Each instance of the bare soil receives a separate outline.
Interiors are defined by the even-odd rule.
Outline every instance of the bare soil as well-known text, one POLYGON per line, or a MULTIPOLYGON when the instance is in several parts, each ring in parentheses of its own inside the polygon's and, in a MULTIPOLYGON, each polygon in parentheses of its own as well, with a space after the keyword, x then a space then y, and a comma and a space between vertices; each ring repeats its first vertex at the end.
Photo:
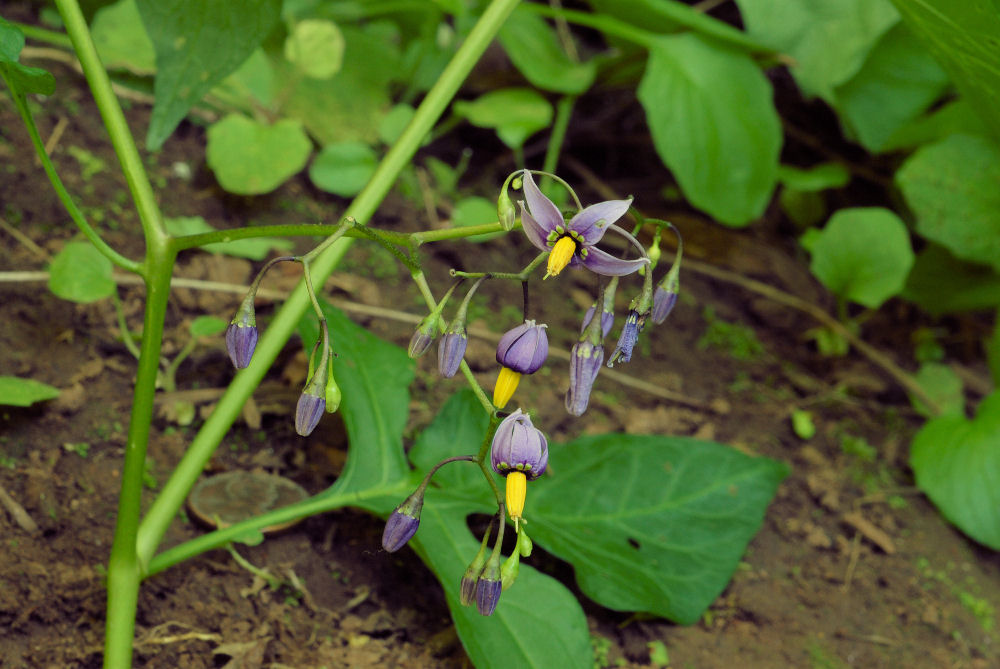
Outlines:
MULTIPOLYGON (((565 371, 557 368, 524 384, 521 401, 537 410, 555 442, 586 432, 619 431, 692 435, 789 462, 791 469, 732 582, 698 624, 689 627, 604 609, 583 597, 599 666, 651 667, 650 642, 662 642, 672 667, 1000 667, 995 609, 1000 599, 1000 557, 970 542, 945 522, 915 487, 906 464, 909 439, 921 423, 903 392, 879 369, 855 352, 839 358, 823 358, 803 333, 818 324, 741 286, 688 269, 682 275, 682 299, 666 325, 647 331, 633 364, 615 369, 677 397, 672 400, 601 377, 585 420, 572 420, 561 407, 565 371), (807 441, 793 434, 788 415, 799 408, 811 410, 818 431, 807 441), (756 339, 762 350, 744 360, 739 355, 756 339)), ((122 343, 111 301, 79 306, 55 298, 39 280, 0 283, 0 373, 33 378, 64 389, 60 399, 25 409, 6 407, 0 413, 0 484, 39 527, 29 533, 8 512, 0 512, 0 667, 98 667, 103 634, 104 574, 112 530, 135 363, 122 343)), ((314 518, 239 554, 286 583, 274 590, 219 550, 150 578, 141 588, 135 656, 137 667, 469 667, 436 581, 409 548, 392 555, 380 550, 381 521, 364 513, 345 511, 314 518)), ((585 163, 618 193, 633 193, 650 214, 670 218, 684 231, 690 258, 760 280, 819 305, 831 306, 777 210, 744 232, 726 230, 664 200, 660 190, 670 179, 653 154, 634 112, 609 146, 607 129, 582 123, 571 137, 566 164, 585 163)), ((235 426, 211 462, 211 472, 258 469, 284 475, 314 493, 332 484, 344 462, 346 440, 338 418, 329 416, 308 440, 296 437, 290 423, 302 373, 298 342, 291 342, 256 398, 262 417, 235 426)), ((138 225, 82 78, 69 69, 47 61, 59 80, 55 96, 33 102, 44 138, 66 124, 51 153, 68 187, 114 245, 137 258, 143 250, 138 225), (85 179, 75 146, 105 164, 85 179)), ((167 215, 200 215, 217 227, 300 220, 334 220, 344 204, 298 178, 267 197, 239 198, 220 192, 204 163, 202 128, 186 123, 160 153, 144 155, 167 215)), ((36 271, 76 233, 39 168, 13 107, 0 104, 0 217, 40 247, 36 250, 3 231, 0 258, 2 271, 36 271)), ((862 335, 905 367, 913 364, 911 333, 923 325, 939 328, 948 356, 973 378, 985 375, 973 344, 984 325, 974 316, 932 322, 909 305, 893 301, 865 323, 862 335)), ((416 292, 389 256, 358 243, 325 289, 333 298, 420 315, 416 292)), ((535 289, 536 312, 545 314, 554 347, 569 349, 593 286, 585 274, 572 274, 535 289)), ((508 269, 513 252, 528 254, 528 242, 518 236, 482 245, 441 244, 427 254, 435 288, 443 291, 449 267, 508 269)), ((194 398, 203 417, 232 374, 220 338, 199 349, 180 367, 178 396, 160 399, 194 398)), ((167 321, 165 355, 173 355, 185 344, 188 321, 204 313, 230 319, 238 294, 176 289, 167 321)), ((179 459, 199 423, 178 427, 166 413, 156 419, 150 446, 149 497, 179 459)), ((433 356, 420 360, 412 393, 411 428, 418 431, 461 383, 438 379, 433 356)), ((454 134, 434 152, 452 160, 465 145, 475 146, 481 190, 512 166, 487 133, 454 134)), ((245 285, 256 264, 194 251, 180 258, 177 275, 245 285)), ((501 333, 520 308, 520 290, 506 286, 481 291, 491 301, 476 310, 472 326, 501 333)), ((425 208, 394 195, 375 219, 376 225, 405 230, 430 226, 425 208)), ((354 311, 356 321, 404 347, 413 325, 354 311)), ((494 382, 493 343, 474 337, 467 356, 485 387, 494 382)), ((142 289, 126 284, 119 289, 130 327, 141 328, 142 289)), ((575 588, 570 567, 537 550, 530 560, 575 588)), ((169 546, 205 531, 182 514, 165 539, 169 546)), ((144 137, 149 107, 134 103, 128 113, 136 137, 144 137)), ((603 195, 580 172, 564 171, 591 199, 603 195)), ((298 277, 292 272, 267 281, 268 289, 288 289, 298 277)), ((859 203, 871 201, 870 186, 856 188, 859 203)), ((271 310, 265 300, 259 315, 266 325, 271 310)))

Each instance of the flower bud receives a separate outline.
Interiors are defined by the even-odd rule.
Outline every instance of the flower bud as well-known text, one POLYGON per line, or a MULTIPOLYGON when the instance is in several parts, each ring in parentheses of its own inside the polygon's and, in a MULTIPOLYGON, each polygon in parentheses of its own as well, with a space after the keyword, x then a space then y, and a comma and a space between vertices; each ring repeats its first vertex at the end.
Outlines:
MULTIPOLYGON (((601 315, 601 339, 605 338, 613 327, 614 319, 614 315, 613 311, 608 311, 602 310, 601 315)), ((585 332, 587 327, 593 318, 596 310, 596 304, 589 307, 583 319, 581 329, 581 333, 585 332)))
POLYGON ((233 319, 227 327, 225 335, 228 353, 235 368, 240 369, 246 368, 250 364, 258 339, 258 332, 256 325, 254 304, 252 295, 248 295, 244 300, 233 319))
POLYGON ((526 495, 526 482, 534 480, 544 472, 547 466, 548 456, 547 440, 543 433, 533 426, 529 417, 519 409, 502 421, 495 432, 491 446, 491 463, 494 471, 506 477, 506 507, 511 520, 517 525, 523 514, 526 495))
POLYGON ((503 335, 497 347, 496 356, 497 362, 503 366, 521 374, 531 374, 538 370, 545 362, 548 352, 548 342, 545 330, 546 325, 536 325, 535 320, 528 320, 503 335))
POLYGON ((331 370, 328 374, 328 377, 325 389, 325 411, 328 413, 335 413, 339 407, 342 397, 342 393, 331 370))
POLYGON ((417 531, 424 498, 425 487, 421 486, 393 511, 387 520, 382 539, 382 547, 388 552, 395 552, 402 548, 414 535, 417 531))
POLYGON ((449 331, 440 339, 438 354, 439 373, 446 378, 452 378, 457 372, 463 359, 468 343, 468 337, 464 327, 459 331, 449 331))
POLYGON ((512 230, 515 224, 516 216, 516 211, 513 203, 507 192, 506 187, 501 191, 497 204, 498 219, 503 229, 507 231, 512 230))
POLYGON ((669 291, 660 285, 655 289, 652 309, 650 317, 654 324, 662 324, 675 306, 678 296, 676 292, 669 291))
POLYGON ((295 428, 297 433, 303 437, 308 436, 314 430, 323 414, 326 406, 326 402, 325 397, 311 392, 308 387, 301 395, 297 403, 295 418, 295 428))
POLYGON ((504 562, 501 567, 501 590, 505 591, 513 585, 519 573, 520 554, 516 549, 504 562))
POLYGON ((476 596, 477 610, 481 615, 488 616, 493 615, 501 595, 502 587, 498 554, 495 554, 487 564, 477 582, 476 596))
POLYGON ((421 357, 428 350, 434 339, 434 334, 433 329, 425 329, 422 324, 413 334, 409 343, 408 352, 409 357, 415 359, 421 357))
POLYGON ((639 334, 643 328, 645 318, 645 314, 640 314, 633 309, 628 314, 617 344, 610 357, 608 363, 608 367, 613 367, 614 363, 619 361, 625 363, 630 361, 634 347, 637 342, 639 334))
POLYGON ((604 349, 600 346, 588 341, 580 341, 571 349, 571 356, 569 376, 569 387, 565 399, 565 405, 569 413, 576 416, 581 416, 588 406, 590 393, 604 359, 604 349))
POLYGON ((488 557, 488 544, 492 531, 493 523, 491 522, 482 540, 480 549, 462 577, 460 585, 460 601, 463 606, 470 606, 476 599, 477 587, 478 581, 488 557))

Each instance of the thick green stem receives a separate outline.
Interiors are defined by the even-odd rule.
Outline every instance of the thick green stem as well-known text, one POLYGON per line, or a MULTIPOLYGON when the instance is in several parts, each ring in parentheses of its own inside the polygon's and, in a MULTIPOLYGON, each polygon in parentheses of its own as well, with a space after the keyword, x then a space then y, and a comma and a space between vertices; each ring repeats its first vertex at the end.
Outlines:
MULTIPOLYGON (((294 330, 310 303, 304 285, 301 281, 261 338, 250 366, 238 374, 190 446, 186 454, 154 503, 140 526, 137 542, 140 563, 146 566, 187 494, 231 424, 294 330)), ((487 8, 437 82, 427 94, 407 128, 383 159, 370 181, 344 214, 366 224, 397 178, 448 105, 507 17, 519 0, 493 0, 487 8)), ((341 238, 312 263, 315 280, 322 282, 330 274, 351 243, 341 238)))

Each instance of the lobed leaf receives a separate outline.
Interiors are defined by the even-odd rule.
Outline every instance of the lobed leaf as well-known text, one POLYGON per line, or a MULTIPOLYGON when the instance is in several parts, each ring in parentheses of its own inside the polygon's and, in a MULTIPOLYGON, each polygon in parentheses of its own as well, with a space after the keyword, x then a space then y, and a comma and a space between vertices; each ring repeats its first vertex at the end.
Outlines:
POLYGON ((648 63, 637 92, 645 112, 657 153, 673 174, 690 203, 728 225, 744 225, 762 214, 769 201, 776 182, 779 152, 782 140, 780 122, 773 104, 771 85, 750 57, 718 46, 690 33, 659 38, 650 52, 648 63))

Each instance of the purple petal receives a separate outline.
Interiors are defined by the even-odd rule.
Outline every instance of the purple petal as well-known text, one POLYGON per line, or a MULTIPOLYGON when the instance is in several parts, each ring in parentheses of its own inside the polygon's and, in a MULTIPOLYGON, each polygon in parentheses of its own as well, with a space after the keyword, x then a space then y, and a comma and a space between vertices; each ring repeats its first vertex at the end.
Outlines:
POLYGON ((589 270, 597 274, 608 276, 623 276, 633 273, 650 262, 645 258, 630 260, 619 259, 595 247, 589 247, 586 257, 581 261, 589 270))
POLYGON ((559 225, 564 225, 564 218, 554 203, 541 193, 528 170, 523 170, 523 190, 528 206, 528 210, 541 227, 546 230, 544 237, 559 225))
POLYGON ((627 212, 633 200, 613 200, 597 203, 587 207, 572 217, 568 224, 568 228, 582 235, 587 246, 598 243, 603 237, 609 226, 613 224, 627 212))
POLYGON ((522 223, 523 229, 526 235, 533 245, 543 251, 549 251, 550 247, 547 244, 548 231, 535 220, 524 206, 524 202, 520 202, 522 223))

